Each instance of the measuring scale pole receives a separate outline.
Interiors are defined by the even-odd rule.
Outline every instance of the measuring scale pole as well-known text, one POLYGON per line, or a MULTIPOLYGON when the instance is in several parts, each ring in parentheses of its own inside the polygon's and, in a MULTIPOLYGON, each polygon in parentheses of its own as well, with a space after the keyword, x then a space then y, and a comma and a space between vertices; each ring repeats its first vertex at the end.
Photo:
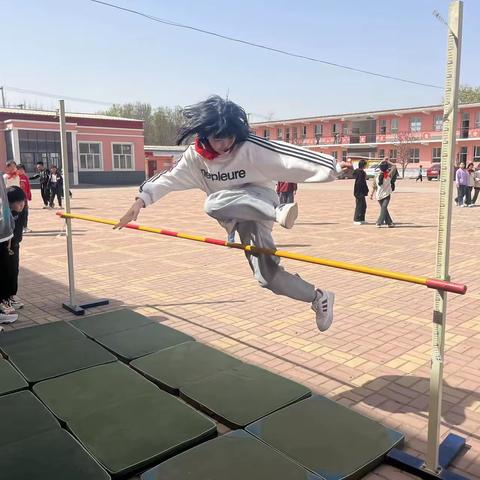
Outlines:
MULTIPOLYGON (((463 7, 463 2, 457 0, 452 2, 449 7, 447 55, 444 100, 444 108, 441 159, 439 212, 435 278, 443 280, 449 280, 449 258, 452 204, 453 181, 457 119, 458 95, 461 43, 463 7)), ((447 303, 447 292, 437 290, 434 295, 432 350, 432 359, 430 385, 430 395, 427 454, 424 469, 433 473, 439 474, 439 444, 442 398, 442 382, 444 361, 445 334, 447 303)))

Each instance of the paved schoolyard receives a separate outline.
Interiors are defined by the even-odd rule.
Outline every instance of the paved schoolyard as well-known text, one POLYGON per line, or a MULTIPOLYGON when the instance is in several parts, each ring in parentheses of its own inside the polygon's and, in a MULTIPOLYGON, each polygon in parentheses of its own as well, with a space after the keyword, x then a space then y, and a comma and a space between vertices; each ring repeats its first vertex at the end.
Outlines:
MULTIPOLYGON (((433 292, 423 287, 292 261, 283 261, 285 267, 319 286, 336 291, 335 322, 327 333, 318 333, 310 305, 277 296, 258 287, 241 252, 220 247, 133 231, 113 231, 108 226, 74 221, 74 243, 77 291, 80 302, 103 297, 111 299, 110 305, 92 310, 91 314, 127 306, 192 335, 217 348, 301 382, 315 390, 408 435, 408 450, 421 456, 425 452, 433 292)), ((398 227, 394 229, 378 229, 373 225, 353 226, 352 219, 354 205, 351 180, 299 187, 300 216, 293 231, 276 227, 274 233, 280 249, 428 276, 433 276, 435 254, 438 195, 438 182, 401 181, 391 203, 391 214, 398 227)), ((456 472, 480 479, 480 255, 480 208, 454 208, 450 269, 453 280, 468 283, 470 292, 464 297, 449 295, 442 437, 451 431, 466 437, 470 448, 456 463, 456 472)), ((52 211, 42 210, 37 189, 30 210, 30 226, 35 232, 26 236, 21 249, 20 297, 27 303, 13 329, 71 317, 60 305, 67 298, 66 243, 61 233, 63 223, 52 211)), ((172 194, 142 213, 139 223, 224 238, 223 229, 202 213, 203 192, 189 191, 172 194)), ((130 204, 137 188, 74 189, 73 212, 117 219, 130 204)), ((368 479, 405 479, 411 476, 382 465, 368 479)), ((379 210, 376 201, 368 201, 367 219, 373 223, 379 210)))

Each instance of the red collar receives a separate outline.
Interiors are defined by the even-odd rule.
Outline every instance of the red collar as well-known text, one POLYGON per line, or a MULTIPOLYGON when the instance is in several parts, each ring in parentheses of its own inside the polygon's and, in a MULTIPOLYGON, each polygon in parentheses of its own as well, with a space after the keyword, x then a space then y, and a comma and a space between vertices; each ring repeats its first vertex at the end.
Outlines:
POLYGON ((206 159, 211 161, 212 160, 213 160, 220 155, 215 151, 212 148, 209 144, 207 140, 205 144, 202 143, 198 137, 195 140, 195 148, 196 152, 206 159))
POLYGON ((11 179, 17 176, 20 177, 19 173, 17 172, 19 171, 16 171, 12 174, 7 173, 7 178, 11 179))

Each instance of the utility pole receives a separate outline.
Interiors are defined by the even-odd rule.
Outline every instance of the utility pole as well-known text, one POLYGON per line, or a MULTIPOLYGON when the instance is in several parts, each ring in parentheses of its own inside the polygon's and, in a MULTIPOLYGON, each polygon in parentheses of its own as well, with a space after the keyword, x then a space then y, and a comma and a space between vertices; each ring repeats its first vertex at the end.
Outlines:
POLYGON ((4 88, 2 85, 0 88, 1 92, 2 102, 2 107, 5 108, 6 104, 5 106, 5 101, 4 88))

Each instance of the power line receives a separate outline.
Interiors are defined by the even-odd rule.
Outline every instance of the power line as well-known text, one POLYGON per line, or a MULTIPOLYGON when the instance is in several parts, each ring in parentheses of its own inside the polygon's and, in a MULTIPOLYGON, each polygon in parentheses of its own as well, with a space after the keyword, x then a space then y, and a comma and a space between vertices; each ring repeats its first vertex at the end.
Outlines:
POLYGON ((88 0, 88 1, 110 7, 140 16, 156 22, 175 27, 187 29, 235 42, 296 58, 302 59, 334 67, 365 74, 415 85, 438 89, 444 88, 433 84, 425 83, 394 76, 366 70, 332 62, 271 47, 225 35, 188 25, 182 24, 150 15, 142 12, 99 0, 88 0))
POLYGON ((73 97, 50 93, 31 90, 20 88, 8 86, 3 86, 4 91, 11 91, 19 93, 24 93, 57 99, 60 98, 67 100, 85 103, 97 104, 101 105, 108 106, 115 104, 117 102, 108 102, 96 100, 77 97, 73 97))

